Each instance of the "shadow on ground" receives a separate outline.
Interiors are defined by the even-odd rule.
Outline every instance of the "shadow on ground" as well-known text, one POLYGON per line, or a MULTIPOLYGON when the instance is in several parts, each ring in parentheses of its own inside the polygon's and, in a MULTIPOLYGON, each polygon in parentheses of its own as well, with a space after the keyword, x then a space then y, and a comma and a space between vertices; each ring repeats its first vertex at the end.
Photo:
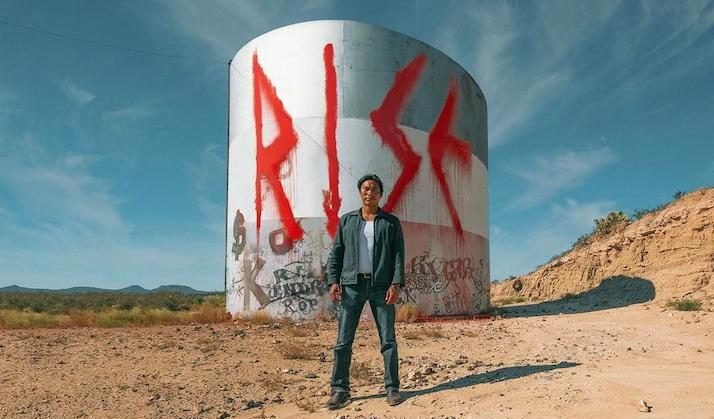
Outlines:
MULTIPOLYGON (((446 390, 457 389, 468 387, 480 384, 492 383, 521 378, 530 375, 564 368, 568 368, 576 366, 581 364, 570 362, 561 362, 557 364, 514 366, 502 368, 492 371, 470 375, 436 385, 430 388, 402 392, 403 396, 407 399, 423 395, 430 394, 446 390)), ((385 397, 384 393, 372 395, 353 397, 352 401, 385 397)))
POLYGON ((578 294, 566 296, 557 300, 532 304, 505 306, 496 309, 496 313, 509 317, 525 317, 589 312, 617 308, 650 301, 655 298, 655 289, 653 283, 649 280, 637 277, 615 276, 602 281, 598 287, 578 294))

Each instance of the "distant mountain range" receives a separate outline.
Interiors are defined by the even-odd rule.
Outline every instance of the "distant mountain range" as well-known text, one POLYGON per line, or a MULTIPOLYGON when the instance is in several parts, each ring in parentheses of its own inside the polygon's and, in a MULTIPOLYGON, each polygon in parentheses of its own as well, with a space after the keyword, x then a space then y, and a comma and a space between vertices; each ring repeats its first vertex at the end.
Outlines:
POLYGON ((101 293, 145 294, 152 293, 168 293, 196 295, 215 294, 216 292, 203 291, 197 290, 187 286, 175 285, 166 285, 151 289, 146 289, 138 285, 134 285, 119 289, 107 289, 92 287, 74 287, 62 289, 43 289, 27 288, 14 285, 0 288, 0 293, 40 293, 63 294, 78 294, 101 293))

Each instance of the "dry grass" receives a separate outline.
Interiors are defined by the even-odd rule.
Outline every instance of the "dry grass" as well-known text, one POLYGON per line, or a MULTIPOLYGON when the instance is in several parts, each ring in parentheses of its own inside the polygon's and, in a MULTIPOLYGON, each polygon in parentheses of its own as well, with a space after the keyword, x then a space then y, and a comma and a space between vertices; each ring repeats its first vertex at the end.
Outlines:
POLYGON ((286 359, 296 359, 305 360, 314 358, 316 355, 314 349, 307 346, 305 343, 297 341, 291 341, 289 342, 283 342, 277 347, 277 351, 286 359))
POLYGON ((317 329, 317 325, 313 323, 308 324, 304 324, 299 326, 294 326, 290 327, 285 330, 287 335, 294 337, 314 337, 318 335, 317 329))
POLYGON ((255 325, 266 325, 274 323, 276 321, 267 311, 259 310, 255 312, 248 315, 242 319, 247 323, 255 325))
POLYGON ((31 311, 9 310, 0 310, 0 328, 8 329, 29 328, 58 328, 81 327, 100 327, 104 328, 136 326, 168 325, 198 323, 216 323, 225 322, 231 319, 230 314, 226 313, 224 308, 208 304, 203 304, 190 311, 173 311, 161 308, 151 309, 134 308, 127 310, 112 308, 96 312, 91 310, 72 310, 66 314, 37 313, 31 311))
POLYGON ((420 314, 416 305, 411 303, 406 303, 399 306, 397 310, 396 317, 396 322, 409 323, 413 323, 416 321, 420 314))
POLYGON ((497 307, 499 306, 503 306, 517 303, 521 303, 526 301, 528 300, 524 297, 520 296, 508 296, 510 297, 505 297, 494 301, 493 300, 492 305, 497 307))

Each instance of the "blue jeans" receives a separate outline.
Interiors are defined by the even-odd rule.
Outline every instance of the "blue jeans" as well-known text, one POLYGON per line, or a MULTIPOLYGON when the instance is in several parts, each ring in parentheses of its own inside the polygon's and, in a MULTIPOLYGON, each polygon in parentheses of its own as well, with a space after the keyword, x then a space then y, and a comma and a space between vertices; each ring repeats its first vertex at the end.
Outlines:
POLYGON ((398 370, 398 355, 395 331, 395 305, 386 303, 387 286, 372 287, 370 280, 361 280, 355 285, 341 285, 341 299, 338 319, 339 323, 337 341, 334 351, 334 361, 331 385, 333 391, 350 391, 349 376, 352 354, 352 347, 356 331, 364 304, 368 300, 379 333, 384 364, 385 373, 384 377, 386 389, 399 389, 400 384, 398 370))

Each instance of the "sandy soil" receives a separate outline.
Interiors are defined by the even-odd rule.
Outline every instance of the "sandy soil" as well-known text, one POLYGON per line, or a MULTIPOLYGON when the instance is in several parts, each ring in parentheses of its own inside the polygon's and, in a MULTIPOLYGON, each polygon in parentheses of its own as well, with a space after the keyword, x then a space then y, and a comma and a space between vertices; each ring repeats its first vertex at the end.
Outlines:
POLYGON ((190 417, 211 418, 276 416, 282 418, 315 417, 581 417, 714 418, 714 313, 669 311, 652 302, 602 310, 593 307, 563 306, 556 310, 537 305, 507 308, 502 317, 484 320, 399 325, 398 336, 402 361, 401 374, 408 400, 398 407, 388 407, 380 391, 381 366, 376 333, 371 324, 360 325, 354 354, 361 378, 353 381, 353 403, 336 413, 321 407, 327 397, 336 324, 329 322, 293 326, 231 324, 115 329, 0 330, 0 416, 9 418, 26 417, 190 417), (281 351, 299 355, 310 359, 285 359, 281 351), (641 399, 652 408, 650 413, 639 412, 641 399))

